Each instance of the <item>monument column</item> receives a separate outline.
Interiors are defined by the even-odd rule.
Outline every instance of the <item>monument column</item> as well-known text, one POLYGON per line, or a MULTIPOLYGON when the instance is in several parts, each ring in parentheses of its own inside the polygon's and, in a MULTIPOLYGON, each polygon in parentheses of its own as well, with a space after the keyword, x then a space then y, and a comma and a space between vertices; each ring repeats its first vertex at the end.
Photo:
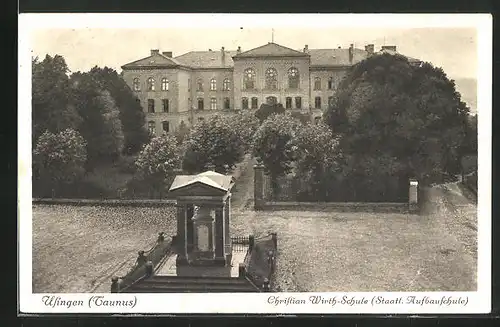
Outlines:
POLYGON ((227 255, 231 253, 231 248, 230 227, 230 221, 231 199, 231 195, 229 195, 226 200, 224 207, 224 222, 223 226, 224 234, 224 248, 225 246, 224 254, 227 255))
POLYGON ((225 263, 224 246, 224 206, 219 207, 215 208, 215 244, 215 259, 218 263, 220 261, 225 263))
POLYGON ((177 229, 178 255, 178 260, 184 259, 185 261, 187 254, 186 229, 186 205, 182 203, 176 203, 177 213, 177 229))

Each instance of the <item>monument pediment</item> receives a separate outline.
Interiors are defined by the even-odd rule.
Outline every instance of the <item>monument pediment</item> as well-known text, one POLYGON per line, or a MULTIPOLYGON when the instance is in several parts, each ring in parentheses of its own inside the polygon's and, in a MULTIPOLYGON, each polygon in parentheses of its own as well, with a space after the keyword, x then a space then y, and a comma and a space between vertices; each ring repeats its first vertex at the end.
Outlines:
POLYGON ((222 196, 229 192, 234 184, 234 180, 232 176, 225 175, 211 171, 206 172, 195 175, 177 175, 168 191, 174 196, 222 196))

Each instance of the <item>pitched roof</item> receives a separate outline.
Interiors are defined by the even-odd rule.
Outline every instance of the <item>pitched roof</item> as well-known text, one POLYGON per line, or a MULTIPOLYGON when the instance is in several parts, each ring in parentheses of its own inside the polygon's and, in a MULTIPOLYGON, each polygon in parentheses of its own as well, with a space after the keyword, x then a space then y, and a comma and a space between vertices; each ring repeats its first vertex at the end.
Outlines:
POLYGON ((194 68, 230 68, 234 66, 232 56, 236 55, 237 51, 224 51, 224 59, 223 61, 222 51, 218 51, 192 51, 187 53, 180 56, 175 57, 175 61, 176 60, 184 65, 194 68))
POLYGON ((378 54, 383 54, 385 53, 393 55, 401 55, 407 58, 410 63, 417 63, 421 62, 421 60, 404 55, 396 51, 388 49, 383 49, 379 51, 378 54))
POLYGON ((225 191, 229 190, 231 185, 233 182, 233 177, 225 175, 212 171, 208 171, 197 175, 180 175, 176 176, 169 190, 171 191, 197 183, 204 184, 211 187, 225 191))
POLYGON ((349 58, 349 49, 309 49, 309 54, 311 58, 311 66, 348 66, 354 64, 363 60, 367 58, 368 54, 365 50, 353 48, 353 61, 354 62, 350 63, 349 58))
POLYGON ((279 57, 284 56, 303 57, 307 57, 309 54, 289 48, 288 48, 278 44, 270 42, 270 43, 264 45, 241 53, 236 55, 235 58, 256 57, 279 57))
POLYGON ((174 58, 170 58, 162 54, 158 53, 151 54, 153 55, 125 64, 120 68, 125 69, 141 68, 148 67, 159 67, 157 66, 166 67, 173 67, 182 66, 182 64, 174 58))

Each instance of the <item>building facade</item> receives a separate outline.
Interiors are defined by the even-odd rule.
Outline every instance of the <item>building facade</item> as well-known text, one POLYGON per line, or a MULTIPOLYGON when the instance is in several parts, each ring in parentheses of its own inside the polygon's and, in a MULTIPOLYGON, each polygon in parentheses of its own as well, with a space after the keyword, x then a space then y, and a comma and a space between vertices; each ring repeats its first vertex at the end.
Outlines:
MULTIPOLYGON (((243 110, 257 110, 262 103, 280 103, 287 109, 311 114, 312 119, 319 119, 332 100, 334 93, 343 77, 351 66, 365 59, 374 53, 374 44, 369 44, 363 49, 356 49, 352 44, 349 48, 325 49, 309 49, 307 45, 300 51, 292 49, 273 43, 267 44, 244 52, 239 48, 235 51, 228 51, 223 46, 220 50, 194 51, 175 57, 169 52, 151 51, 150 56, 122 66, 124 80, 136 94, 146 114, 146 123, 150 133, 157 134, 174 132, 183 126, 189 126, 216 113, 230 114, 243 110)), ((396 52, 396 46, 384 46, 381 51, 396 52)))

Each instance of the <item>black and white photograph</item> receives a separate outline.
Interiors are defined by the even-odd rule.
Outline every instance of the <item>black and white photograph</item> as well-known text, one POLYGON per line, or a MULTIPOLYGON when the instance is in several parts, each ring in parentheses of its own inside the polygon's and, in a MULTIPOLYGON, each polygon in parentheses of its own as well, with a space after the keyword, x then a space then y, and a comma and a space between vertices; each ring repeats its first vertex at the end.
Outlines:
POLYGON ((491 16, 475 14, 338 15, 222 14, 28 14, 20 16, 20 50, 19 139, 19 233, 20 297, 26 296, 26 306, 49 312, 91 312, 91 301, 97 310, 188 312, 332 312, 345 308, 351 312, 489 311, 490 296, 491 16))

